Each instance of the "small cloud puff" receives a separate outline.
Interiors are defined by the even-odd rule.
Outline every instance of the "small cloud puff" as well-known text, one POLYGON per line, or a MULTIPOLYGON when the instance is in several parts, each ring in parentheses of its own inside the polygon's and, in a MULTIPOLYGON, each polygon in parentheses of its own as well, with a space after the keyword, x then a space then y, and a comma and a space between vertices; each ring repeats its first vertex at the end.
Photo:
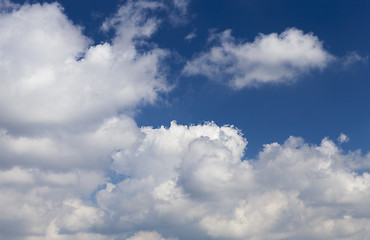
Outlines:
POLYGON ((343 133, 341 133, 337 140, 338 140, 338 141, 340 144, 345 143, 349 141, 349 137, 343 133))
POLYGON ((194 31, 185 36, 185 40, 190 41, 196 37, 197 36, 195 32, 194 31))

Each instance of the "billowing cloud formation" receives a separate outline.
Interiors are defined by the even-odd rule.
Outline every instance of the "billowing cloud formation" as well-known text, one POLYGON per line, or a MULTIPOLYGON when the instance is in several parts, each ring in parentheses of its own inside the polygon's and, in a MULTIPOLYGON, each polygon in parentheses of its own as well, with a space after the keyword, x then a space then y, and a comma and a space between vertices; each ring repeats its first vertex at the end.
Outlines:
MULTIPOLYGON (((8 207, 1 210, 1 222, 8 223, 2 234, 10 239, 30 239, 23 236, 36 235, 40 238, 71 239, 84 236, 91 239, 111 239, 111 234, 120 239, 129 238, 128 234, 144 230, 155 230, 168 238, 189 239, 199 238, 206 239, 318 239, 362 239, 369 234, 370 211, 366 211, 370 194, 370 175, 366 173, 356 173, 357 169, 368 168, 370 159, 357 153, 344 154, 331 140, 323 139, 320 145, 308 145, 301 138, 291 137, 283 144, 274 143, 266 145, 256 160, 243 160, 246 141, 238 130, 231 126, 219 127, 212 123, 189 127, 172 123, 170 128, 142 128, 130 137, 135 143, 118 145, 115 150, 100 150, 107 153, 111 152, 110 176, 103 169, 79 170, 76 166, 64 171, 46 170, 35 167, 14 166, 0 173, 2 204, 8 207)), ((130 238, 136 239, 145 234, 152 234, 154 239, 161 239, 157 233, 139 233, 130 238)))
POLYGON ((103 43, 89 47, 89 41, 81 32, 81 28, 74 25, 62 12, 61 8, 58 4, 26 5, 0 14, 0 69, 1 73, 0 80, 0 123, 4 125, 22 125, 27 124, 42 125, 62 125, 97 121, 101 121, 102 117, 113 116, 124 109, 132 107, 141 102, 153 102, 156 98, 158 91, 166 91, 168 88, 159 69, 159 62, 167 53, 163 50, 154 47, 148 51, 139 53, 135 46, 141 43, 140 39, 150 36, 156 30, 157 22, 154 18, 145 18, 145 10, 152 6, 142 6, 137 3, 130 2, 119 10, 118 14, 104 24, 105 29, 112 27, 116 29, 116 36, 111 43, 103 43))
POLYGON ((217 35, 211 36, 212 40, 216 40, 220 43, 212 48, 207 52, 202 53, 187 63, 184 69, 184 74, 189 75, 203 75, 211 79, 226 81, 231 86, 238 89, 249 86, 257 86, 264 83, 279 83, 290 82, 294 80, 301 74, 314 69, 323 69, 333 58, 328 52, 324 50, 322 42, 317 37, 312 34, 306 34, 299 30, 294 28, 290 28, 280 34, 273 33, 268 35, 260 34, 253 42, 239 43, 231 36, 231 30, 227 30, 217 35))
MULTIPOLYGON (((159 93, 168 90, 159 62, 167 52, 148 44, 148 40, 158 27, 159 21, 147 14, 148 9, 154 11, 163 5, 154 2, 129 2, 119 9, 117 14, 103 23, 103 29, 114 29, 116 34, 112 42, 93 45, 63 13, 61 7, 56 4, 14 5, 2 0, 0 19, 0 70, 0 129, 0 238, 12 240, 70 240, 75 239, 103 240, 244 239, 365 239, 370 233, 370 212, 367 204, 370 194, 370 175, 362 170, 370 168, 370 157, 357 152, 345 153, 329 139, 323 139, 320 145, 311 145, 296 137, 291 137, 282 144, 267 144, 256 159, 245 159, 247 140, 235 126, 218 126, 212 122, 193 126, 179 125, 172 121, 170 128, 138 127, 135 121, 125 113, 142 102, 154 102, 159 93)), ((295 32, 304 39, 317 39, 313 36, 295 32)))
MULTIPOLYGON (((342 154, 340 149, 330 140, 324 139, 318 147, 309 145, 299 138, 291 137, 282 145, 275 143, 267 145, 256 160, 242 160, 246 141, 235 128, 229 126, 219 127, 213 124, 187 127, 174 124, 168 129, 159 129, 143 128, 142 132, 146 135, 135 154, 135 162, 130 153, 118 152, 113 157, 115 170, 128 178, 116 184, 108 184, 106 188, 97 193, 97 202, 111 213, 120 215, 121 226, 127 226, 135 222, 149 229, 163 225, 175 229, 181 226, 190 232, 203 231, 209 236, 205 239, 217 238, 226 239, 255 239, 304 238, 337 239, 348 236, 359 240, 369 233, 369 213, 363 210, 370 195, 370 175, 366 173, 356 175, 355 170, 366 166, 370 160, 355 154, 342 154)), ((180 234, 180 239, 188 239, 180 234)))

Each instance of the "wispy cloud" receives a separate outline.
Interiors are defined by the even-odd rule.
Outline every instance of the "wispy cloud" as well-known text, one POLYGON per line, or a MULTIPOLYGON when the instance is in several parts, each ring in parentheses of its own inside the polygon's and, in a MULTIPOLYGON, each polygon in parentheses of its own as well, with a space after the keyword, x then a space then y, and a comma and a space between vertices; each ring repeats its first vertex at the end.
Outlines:
POLYGON ((173 3, 171 4, 173 7, 169 12, 169 17, 172 24, 176 25, 180 25, 185 24, 188 22, 189 18, 188 11, 189 13, 189 5, 191 1, 192 0, 169 0, 173 3))
POLYGON ((187 35, 185 36, 185 40, 190 41, 196 37, 197 36, 195 32, 196 31, 193 31, 191 32, 187 35))
POLYGON ((361 62, 363 63, 367 63, 368 59, 367 55, 366 57, 361 56, 356 52, 352 51, 345 56, 340 59, 341 61, 341 62, 345 68, 348 68, 350 65, 361 62))

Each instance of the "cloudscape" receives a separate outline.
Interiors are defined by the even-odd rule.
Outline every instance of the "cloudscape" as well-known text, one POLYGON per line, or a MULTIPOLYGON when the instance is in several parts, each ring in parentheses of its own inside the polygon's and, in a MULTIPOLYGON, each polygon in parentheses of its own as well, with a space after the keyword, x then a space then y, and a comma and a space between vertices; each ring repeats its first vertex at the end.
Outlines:
POLYGON ((229 239, 367 239, 370 234, 370 108, 368 55, 370 50, 370 34, 364 24, 369 21, 370 4, 365 1, 264 1, 137 0, 119 1, 18 1, 0 0, 0 238, 12 240, 198 240, 229 239))

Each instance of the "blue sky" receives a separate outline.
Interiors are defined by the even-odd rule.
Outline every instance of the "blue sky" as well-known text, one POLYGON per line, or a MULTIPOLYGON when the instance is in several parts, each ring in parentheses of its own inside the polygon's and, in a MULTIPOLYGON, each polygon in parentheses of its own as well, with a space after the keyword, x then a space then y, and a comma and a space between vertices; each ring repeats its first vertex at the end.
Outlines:
POLYGON ((370 5, 369 1, 287 1, 188 0, 76 1, 0 1, 0 171, 0 203, 4 206, 0 212, 0 237, 12 240, 71 239, 115 240, 258 239, 363 239, 370 234, 370 210, 368 200, 370 196, 370 127, 370 88, 369 51, 370 33, 368 29, 370 5))

